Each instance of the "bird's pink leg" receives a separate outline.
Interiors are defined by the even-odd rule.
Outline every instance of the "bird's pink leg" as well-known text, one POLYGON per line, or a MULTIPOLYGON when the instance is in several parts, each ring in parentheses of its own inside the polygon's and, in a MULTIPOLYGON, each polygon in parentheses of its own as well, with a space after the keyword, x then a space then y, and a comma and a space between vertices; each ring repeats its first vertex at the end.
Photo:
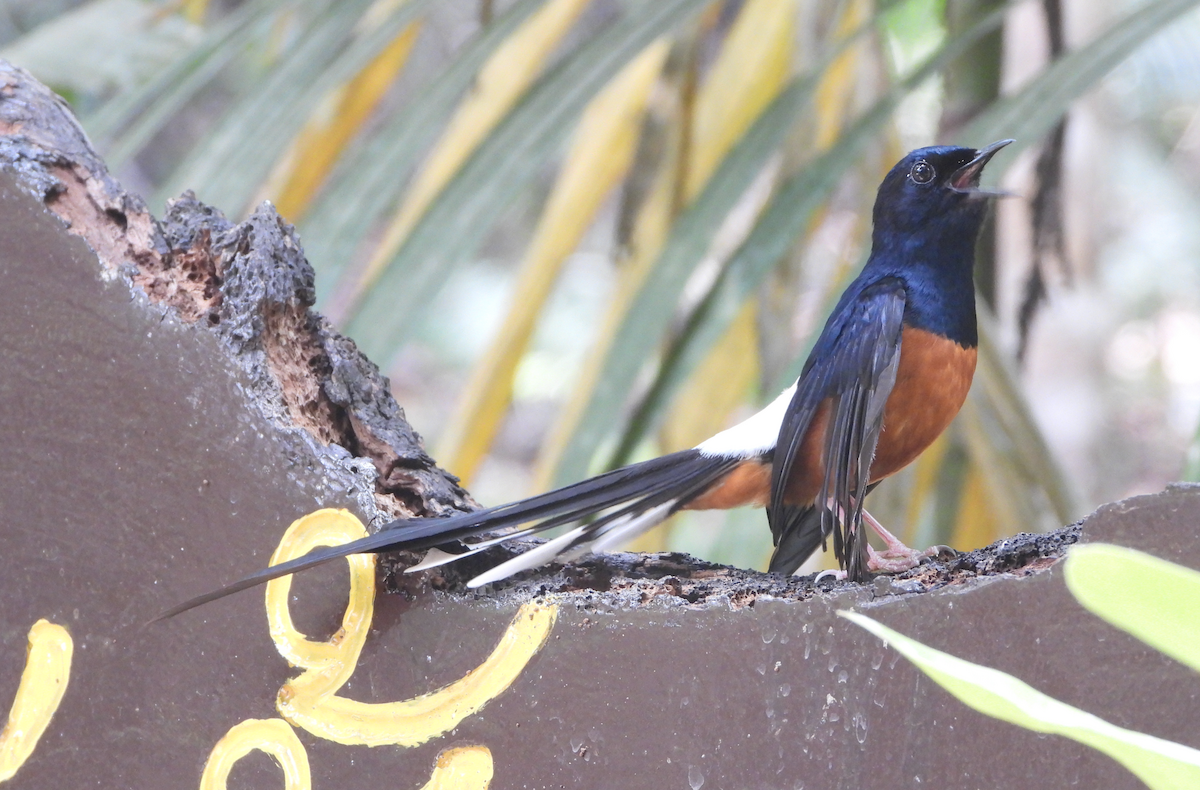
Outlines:
MULTIPOLYGON (((946 547, 937 546, 921 551, 909 547, 880 524, 865 508, 862 512, 862 520, 884 541, 886 548, 881 552, 875 550, 868 542, 867 547, 868 560, 867 567, 871 573, 901 573, 917 566, 924 558, 937 555, 946 547)), ((814 581, 829 577, 841 580, 846 579, 846 572, 842 570, 826 570, 820 572, 814 581)))
POLYGON ((868 512, 864 509, 862 515, 863 521, 871 527, 887 546, 882 552, 877 552, 868 543, 868 571, 879 573, 900 573, 917 566, 924 558, 938 554, 941 548, 937 546, 921 551, 908 547, 886 529, 868 512))

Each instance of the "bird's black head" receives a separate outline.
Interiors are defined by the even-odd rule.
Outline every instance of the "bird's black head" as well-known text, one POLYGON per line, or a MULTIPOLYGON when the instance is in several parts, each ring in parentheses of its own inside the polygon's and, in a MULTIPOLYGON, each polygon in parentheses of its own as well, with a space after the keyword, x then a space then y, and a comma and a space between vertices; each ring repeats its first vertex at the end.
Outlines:
POLYGON ((897 241, 931 243, 936 247, 941 239, 950 237, 967 238, 972 246, 986 212, 987 198, 1000 193, 979 188, 979 181, 983 168, 996 152, 1013 141, 1002 140, 978 150, 964 147, 940 146, 917 149, 905 156, 886 176, 879 189, 874 209, 874 240, 876 245, 890 246, 897 241))

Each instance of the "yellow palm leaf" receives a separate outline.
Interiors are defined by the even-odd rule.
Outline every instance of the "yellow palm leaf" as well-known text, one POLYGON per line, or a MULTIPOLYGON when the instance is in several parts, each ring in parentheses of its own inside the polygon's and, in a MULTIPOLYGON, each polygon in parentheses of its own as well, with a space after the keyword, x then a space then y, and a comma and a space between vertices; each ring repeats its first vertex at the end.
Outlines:
POLYGON ((669 50, 669 42, 660 39, 627 65, 586 109, 537 228, 514 289, 515 297, 503 325, 475 372, 438 455, 449 468, 466 481, 472 476, 494 438, 509 403, 515 371, 562 265, 592 222, 606 195, 626 175, 634 155, 645 108, 669 50))
MULTIPOLYGON (((853 89, 867 45, 862 41, 851 46, 834 60, 826 70, 815 95, 816 113, 815 147, 819 152, 828 149, 837 139, 852 108, 851 103, 856 93, 853 89)), ((836 35, 841 38, 851 35, 865 23, 871 14, 871 3, 867 0, 851 0, 839 20, 836 35)))
POLYGON ((775 0, 749 0, 736 19, 708 76, 698 93, 692 115, 690 148, 685 183, 685 200, 690 201, 699 193, 723 158, 770 102, 778 95, 790 77, 794 43, 796 10, 794 2, 775 0))
POLYGON ((592 352, 579 375, 571 396, 563 407, 540 453, 534 476, 534 488, 544 490, 552 485, 558 463, 589 400, 589 395, 599 383, 602 356, 618 329, 621 319, 657 257, 669 231, 677 196, 680 147, 677 127, 668 136, 668 145, 662 163, 649 187, 635 221, 629 241, 630 256, 620 271, 615 294, 605 317, 592 352))
POLYGON ((420 29, 419 22, 408 26, 352 80, 326 98, 296 138, 269 179, 265 191, 267 195, 276 195, 275 204, 280 213, 292 221, 299 221, 349 141, 356 135, 405 66, 420 29))
MULTIPOLYGON (((722 159, 786 84, 790 75, 795 35, 795 4, 773 0, 750 0, 737 18, 708 77, 698 93, 693 111, 692 136, 685 180, 685 199, 690 200, 700 192, 722 159)), ((692 445, 723 427, 758 377, 756 316, 757 310, 753 301, 745 307, 724 339, 714 347, 680 394, 664 427, 663 437, 668 451, 692 445)))
POLYGON ((794 3, 775 0, 750 0, 740 13, 691 109, 686 163, 678 161, 680 139, 675 143, 638 214, 631 243, 632 259, 624 269, 598 341, 570 399, 556 423, 540 457, 535 477, 539 486, 548 484, 598 379, 599 366, 615 332, 645 276, 662 249, 679 206, 676 197, 681 182, 685 201, 698 194, 724 156, 787 82, 790 72, 791 46, 794 39, 794 3))
POLYGON ((190 22, 197 24, 203 23, 209 4, 209 0, 184 0, 183 5, 183 10, 185 18, 190 22))
POLYGON ((520 27, 491 57, 481 70, 472 89, 457 109, 446 130, 408 191, 407 196, 374 252, 358 285, 358 293, 370 286, 403 243, 404 239, 432 202, 480 143, 520 98, 541 71, 544 64, 587 4, 589 0, 551 0, 520 27))

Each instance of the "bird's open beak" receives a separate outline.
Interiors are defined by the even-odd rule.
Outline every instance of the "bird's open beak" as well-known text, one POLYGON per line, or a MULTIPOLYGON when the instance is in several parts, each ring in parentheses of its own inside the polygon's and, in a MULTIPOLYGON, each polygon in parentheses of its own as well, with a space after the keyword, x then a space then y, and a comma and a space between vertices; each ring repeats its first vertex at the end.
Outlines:
POLYGON ((998 190, 984 190, 979 188, 979 181, 983 168, 998 151, 1013 142, 1013 139, 1005 139, 993 143, 977 151, 973 159, 953 173, 949 181, 950 187, 958 192, 997 196, 1009 194, 998 190))

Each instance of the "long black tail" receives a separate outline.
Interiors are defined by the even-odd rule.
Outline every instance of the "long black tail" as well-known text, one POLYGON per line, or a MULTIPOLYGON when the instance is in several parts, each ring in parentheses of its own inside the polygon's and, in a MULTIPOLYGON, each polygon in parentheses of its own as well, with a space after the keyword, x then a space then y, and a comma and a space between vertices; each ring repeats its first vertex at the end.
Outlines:
POLYGON ((486 545, 534 534, 592 516, 599 516, 575 530, 522 556, 533 555, 498 574, 485 574, 473 583, 488 583, 523 569, 547 562, 556 556, 576 554, 617 535, 637 534, 627 528, 646 529, 686 505, 741 462, 741 458, 705 455, 696 450, 688 450, 624 467, 553 491, 508 504, 444 518, 401 519, 388 523, 377 533, 341 546, 316 549, 301 557, 263 569, 229 585, 177 605, 154 619, 163 620, 204 604, 282 576, 353 554, 446 547, 471 552, 473 545, 461 543, 465 539, 502 530, 516 530, 497 541, 486 541, 486 545))

